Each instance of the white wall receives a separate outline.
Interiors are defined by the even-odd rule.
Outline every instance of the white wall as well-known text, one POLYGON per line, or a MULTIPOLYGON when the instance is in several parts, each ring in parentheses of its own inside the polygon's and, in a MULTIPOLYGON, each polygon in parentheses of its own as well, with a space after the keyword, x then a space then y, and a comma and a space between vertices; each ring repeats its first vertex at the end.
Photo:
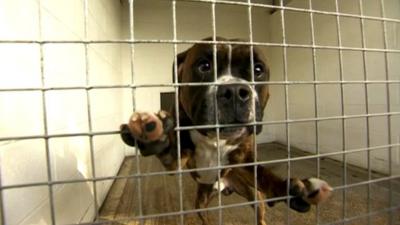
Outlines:
MULTIPOLYGON (((385 68, 385 54, 380 52, 366 52, 365 71, 363 65, 363 54, 359 51, 345 51, 343 53, 343 79, 347 81, 354 80, 363 81, 365 72, 368 80, 385 80, 387 71, 391 80, 400 80, 400 53, 387 53, 388 72, 385 68)), ((289 87, 289 119, 296 119, 313 118, 315 111, 313 85, 297 85, 289 87)), ((292 81, 309 81, 313 79, 312 49, 287 48, 288 68, 288 79, 292 81)), ((285 11, 286 41, 292 44, 311 44, 310 21, 309 14, 298 12, 285 11)), ((341 116, 341 103, 340 84, 326 84, 317 86, 317 108, 319 117, 341 116)), ((331 120, 318 122, 319 148, 320 153, 337 152, 342 150, 342 131, 341 120, 331 120)), ((318 49, 316 53, 316 76, 318 81, 340 81, 339 51, 318 49)), ((314 14, 315 41, 317 45, 338 46, 336 20, 335 16, 314 14)), ((344 94, 344 115, 350 115, 366 114, 365 84, 343 84, 344 94)), ((316 151, 315 122, 290 124, 290 131, 291 145, 312 152, 316 151)), ((345 123, 345 148, 349 150, 367 147, 367 130, 365 117, 355 119, 347 119, 345 123)), ((340 17, 342 45, 348 47, 362 47, 360 19, 340 17)), ((367 84, 369 113, 387 113, 386 84, 367 84)), ((369 118, 369 139, 371 147, 388 144, 388 120, 386 116, 369 118)), ((383 25, 380 21, 364 20, 364 29, 367 48, 384 48, 383 25)), ((284 86, 274 86, 271 91, 272 95, 268 120, 284 120, 284 86)), ((269 55, 272 67, 272 80, 283 80, 282 59, 282 48, 270 48, 269 55)), ((388 148, 371 151, 371 165, 373 170, 388 172, 388 148)), ((388 48, 399 49, 400 25, 393 23, 387 23, 388 48)), ((282 42, 280 13, 272 15, 270 27, 271 42, 282 42)), ((398 84, 389 85, 391 112, 400 112, 400 88, 398 84)), ((395 0, 386 0, 385 5, 386 17, 400 19, 400 2, 395 0)), ((347 162, 367 168, 367 152, 347 154, 347 162)), ((400 137, 400 116, 392 116, 390 121, 392 129, 391 133, 393 143, 399 143, 400 137)), ((339 8, 341 12, 359 14, 358 1, 339 1, 339 8)), ((364 14, 381 17, 378 1, 364 1, 364 14)), ((335 1, 313 1, 313 8, 318 10, 335 11, 335 1)), ((286 137, 285 126, 273 126, 273 132, 277 140, 286 144, 286 137)), ((394 172, 400 173, 399 158, 399 148, 395 147, 391 159, 394 163, 394 172)), ((295 7, 308 8, 308 1, 302 0, 295 0, 288 5, 295 7)), ((337 155, 332 158, 342 160, 342 155, 337 155)))
MULTIPOLYGON (((38 40, 41 31, 44 40, 84 40, 84 23, 83 0, 42 0, 41 16, 43 29, 39 31, 38 1, 4 0, 0 3, 0 39, 12 40, 17 39, 38 40)), ((8 185, 47 181, 47 171, 44 139, 0 142, 0 164, 2 185, 8 185)), ((44 133, 41 91, 28 91, 26 92, 0 92, 0 137, 39 135, 44 133)), ((68 86, 84 86, 86 82, 85 48, 83 44, 46 44, 43 48, 44 85, 49 87, 68 86)), ((40 47, 36 44, 0 44, 0 88, 41 87, 40 59, 40 47)), ((49 134, 89 132, 87 101, 85 90, 46 91, 46 107, 48 130, 49 134)), ((49 140, 52 180, 64 180, 92 178, 89 137, 77 137, 53 138, 49 140)), ((50 220, 50 210, 47 186, 40 186, 5 190, 4 195, 5 216, 7 224, 48 224, 50 220)), ((53 187, 56 223, 65 224, 91 221, 94 216, 94 196, 92 183, 82 183, 55 185, 53 187)), ((88 47, 89 85, 107 85, 124 83, 122 61, 124 46, 119 44, 93 44, 88 47)), ((123 112, 130 103, 122 100, 125 90, 112 89, 90 90, 90 106, 93 131, 108 131, 117 130, 119 125, 126 117, 123 112)), ((98 0, 89 0, 88 39, 121 39, 123 35, 121 5, 120 1, 98 0)), ((116 175, 124 156, 126 148, 117 134, 93 137, 95 169, 97 177, 116 175)), ((97 198, 100 205, 104 199, 112 181, 97 182, 97 198)))

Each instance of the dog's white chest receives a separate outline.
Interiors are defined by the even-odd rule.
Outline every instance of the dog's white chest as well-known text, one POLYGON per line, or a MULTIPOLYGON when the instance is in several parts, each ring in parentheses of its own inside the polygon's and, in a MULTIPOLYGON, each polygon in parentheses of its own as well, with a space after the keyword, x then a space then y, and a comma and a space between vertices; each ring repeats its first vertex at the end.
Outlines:
MULTIPOLYGON (((195 155, 196 168, 212 168, 218 166, 218 149, 220 153, 220 165, 224 165, 228 164, 228 157, 229 153, 237 148, 237 145, 230 145, 226 144, 226 140, 219 140, 218 143, 216 138, 210 138, 203 135, 196 131, 190 131, 192 141, 193 141, 196 146, 195 155), (219 148, 217 147, 219 143, 219 148)), ((213 184, 217 181, 218 177, 218 168, 213 170, 197 171, 200 177, 197 181, 200 183, 213 184)))

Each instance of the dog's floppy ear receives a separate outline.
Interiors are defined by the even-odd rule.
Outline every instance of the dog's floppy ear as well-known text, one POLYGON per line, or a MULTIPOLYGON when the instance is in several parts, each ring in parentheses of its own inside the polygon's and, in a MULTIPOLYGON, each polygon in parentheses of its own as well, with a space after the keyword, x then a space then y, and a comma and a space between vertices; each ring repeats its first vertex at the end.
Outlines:
MULTIPOLYGON (((178 83, 182 82, 181 81, 181 75, 183 67, 183 63, 185 60, 187 53, 187 51, 185 51, 183 52, 178 54, 176 58, 177 60, 177 70, 178 83)), ((172 67, 172 81, 175 82, 175 65, 173 62, 172 67)))

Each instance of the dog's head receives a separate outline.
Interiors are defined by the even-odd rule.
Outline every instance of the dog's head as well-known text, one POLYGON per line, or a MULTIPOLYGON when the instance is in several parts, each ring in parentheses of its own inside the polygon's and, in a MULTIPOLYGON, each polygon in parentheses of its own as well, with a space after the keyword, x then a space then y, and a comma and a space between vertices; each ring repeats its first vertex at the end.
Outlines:
MULTIPOLYGON (((252 72, 254 75, 254 81, 267 81, 269 78, 269 69, 265 58, 260 49, 255 46, 253 48, 253 55, 251 55, 251 47, 248 45, 234 45, 220 44, 216 45, 217 76, 214 75, 213 44, 196 44, 177 56, 177 75, 179 83, 190 83, 215 82, 217 85, 184 85, 179 88, 179 96, 180 106, 193 125, 209 125, 216 124, 216 116, 219 124, 235 124, 239 126, 233 127, 225 127, 220 129, 220 134, 224 137, 243 136, 253 133, 253 126, 240 126, 242 124, 252 123, 254 121, 261 121, 263 117, 263 111, 269 97, 268 88, 266 84, 252 84, 252 72), (252 68, 251 57, 253 58, 253 66, 252 68)), ((215 134, 215 129, 199 129, 198 131, 204 135, 210 136, 215 134)), ((261 132, 262 126, 260 124, 255 128, 257 133, 261 132)), ((227 40, 222 38, 217 38, 218 41, 227 40)))

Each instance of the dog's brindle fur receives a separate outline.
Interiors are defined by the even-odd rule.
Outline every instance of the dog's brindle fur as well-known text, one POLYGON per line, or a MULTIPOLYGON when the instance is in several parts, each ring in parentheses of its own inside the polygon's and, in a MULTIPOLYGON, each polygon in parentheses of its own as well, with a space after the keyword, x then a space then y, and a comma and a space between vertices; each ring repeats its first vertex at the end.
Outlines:
MULTIPOLYGON (((250 47, 243 45, 229 45, 217 44, 217 82, 221 86, 180 86, 179 91, 179 126, 210 125, 217 123, 215 114, 217 110, 219 124, 243 124, 255 121, 262 121, 264 108, 265 108, 269 97, 268 86, 264 84, 251 86, 247 83, 252 80, 250 53, 250 47), (217 104, 215 104, 214 96, 216 96, 217 104)), ((217 152, 219 148, 221 158, 220 165, 229 164, 254 163, 254 129, 258 135, 263 126, 243 126, 224 128, 220 128, 218 149, 215 129, 199 129, 191 131, 185 130, 180 131, 181 158, 178 157, 175 131, 172 129, 176 123, 174 109, 166 116, 156 115, 163 121, 166 137, 153 141, 147 141, 136 137, 138 146, 143 156, 155 153, 165 167, 169 170, 176 170, 180 159, 180 166, 189 168, 212 167, 218 165, 217 152)), ((310 210, 310 205, 306 199, 309 192, 314 195, 318 194, 318 189, 307 179, 302 181, 298 179, 283 180, 261 165, 256 166, 257 174, 257 187, 255 187, 254 181, 255 166, 247 166, 225 169, 220 172, 221 182, 217 186, 218 172, 210 171, 193 172, 192 176, 198 184, 196 208, 205 208, 217 192, 218 186, 225 195, 235 192, 250 201, 254 200, 256 193, 259 199, 264 199, 265 195, 270 198, 286 195, 288 182, 290 189, 289 193, 294 196, 290 201, 290 208, 303 212, 310 210)), ((215 82, 213 62, 213 44, 196 44, 177 56, 177 75, 179 83, 196 82, 215 82)), ((253 47, 254 81, 267 81, 269 77, 269 69, 265 58, 259 48, 253 47)), ((135 140, 127 125, 121 125, 122 139, 129 145, 134 146, 135 140)), ((258 203, 258 224, 265 224, 264 219, 265 207, 263 203, 258 203)), ((205 213, 200 211, 199 216, 205 225, 210 223, 205 213)), ((221 37, 217 40, 226 40, 221 37)))

